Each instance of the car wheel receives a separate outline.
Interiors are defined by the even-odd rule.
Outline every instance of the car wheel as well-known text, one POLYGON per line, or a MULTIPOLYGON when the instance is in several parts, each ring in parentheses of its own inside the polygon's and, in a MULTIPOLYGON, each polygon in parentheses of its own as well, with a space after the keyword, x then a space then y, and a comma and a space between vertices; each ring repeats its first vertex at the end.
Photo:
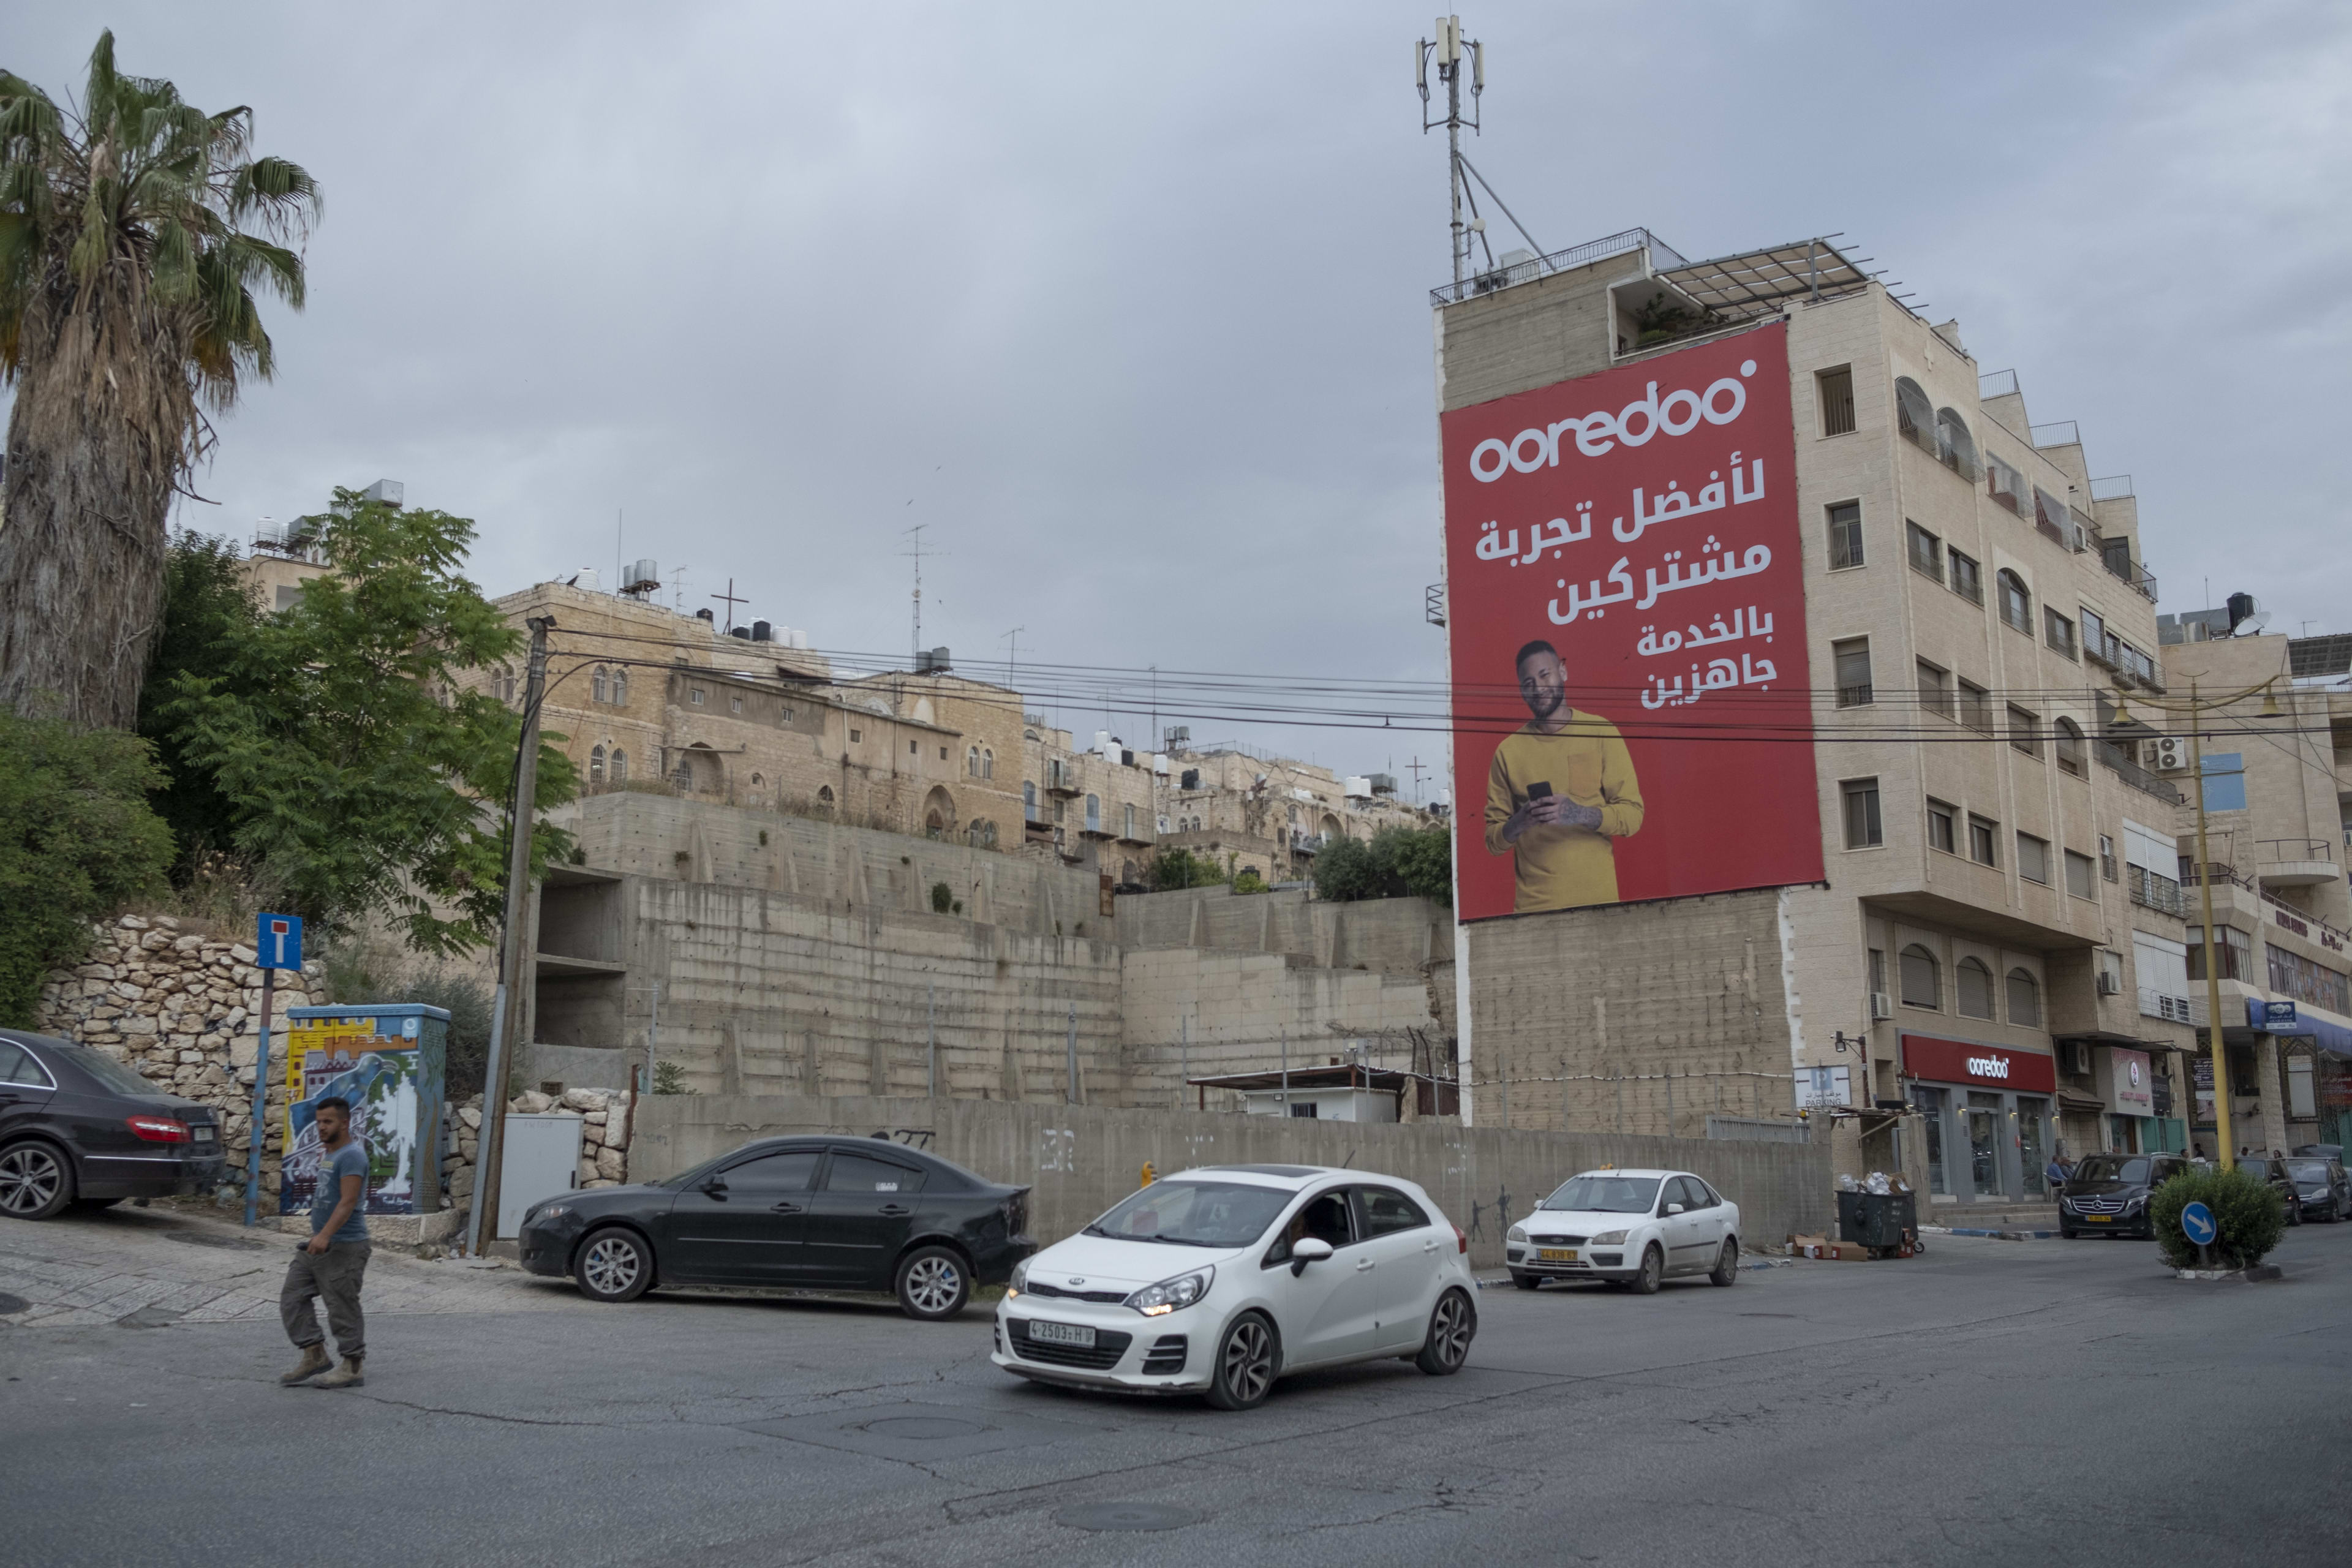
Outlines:
POLYGON ((65 1157, 46 1142, 27 1141, 0 1151, 0 1211, 20 1219, 45 1220, 57 1215, 73 1200, 72 1173, 65 1157))
POLYGON ((1270 1322, 1257 1312, 1247 1312, 1227 1328, 1213 1362, 1211 1381, 1206 1395, 1209 1403, 1219 1409, 1238 1411, 1255 1407, 1265 1400, 1274 1380, 1276 1366, 1275 1337, 1270 1322))
POLYGON ((1538 1289, 1542 1282, 1538 1278, 1522 1273, 1513 1272, 1510 1277, 1513 1284, 1518 1289, 1531 1290, 1538 1289))
POLYGON ((2060 1233, 2062 1239, 2068 1240, 2077 1239, 2080 1234, 2077 1230, 2062 1226, 2060 1233))
POLYGON ((1719 1287, 1732 1287, 1738 1280, 1738 1248, 1735 1238, 1727 1237, 1723 1245, 1717 1266, 1708 1277, 1711 1284, 1719 1287))
POLYGON ((1640 1294, 1655 1294, 1659 1289, 1662 1282, 1664 1264, 1662 1250, 1654 1243, 1644 1252, 1639 1272, 1631 1283, 1631 1289, 1640 1294))
POLYGON ((1465 1362, 1475 1330, 1475 1312, 1467 1297, 1457 1289, 1444 1291, 1434 1307, 1423 1345, 1414 1360, 1418 1369, 1429 1375, 1449 1375, 1459 1371, 1465 1362))
POLYGON ((73 1205, 78 1210, 93 1213, 111 1208, 125 1200, 120 1197, 104 1198, 76 1198, 73 1205))
POLYGON ((960 1256, 946 1247, 931 1247, 918 1249, 902 1260, 897 1275, 896 1293, 902 1310, 908 1317, 924 1321, 938 1321, 952 1318, 964 1309, 970 1295, 969 1275, 960 1256))
POLYGON ((2299 1201, 2288 1203, 2286 1223, 2292 1226, 2299 1226, 2303 1222, 2302 1206, 2299 1201))
POLYGON ((573 1273, 582 1293, 596 1301, 615 1303, 634 1300, 645 1293, 655 1279, 654 1258, 647 1243, 634 1232, 619 1227, 609 1227, 591 1234, 577 1255, 573 1273))

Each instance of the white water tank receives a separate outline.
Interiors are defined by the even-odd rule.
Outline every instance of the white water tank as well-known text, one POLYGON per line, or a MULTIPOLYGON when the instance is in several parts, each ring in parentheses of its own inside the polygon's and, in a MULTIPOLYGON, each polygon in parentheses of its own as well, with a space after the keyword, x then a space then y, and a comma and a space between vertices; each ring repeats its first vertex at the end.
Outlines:
POLYGON ((594 567, 582 568, 572 578, 571 585, 586 592, 601 592, 601 581, 598 570, 594 567))
POLYGON ((807 650, 810 647, 809 633, 804 629, 796 628, 790 631, 790 646, 796 650, 807 650))

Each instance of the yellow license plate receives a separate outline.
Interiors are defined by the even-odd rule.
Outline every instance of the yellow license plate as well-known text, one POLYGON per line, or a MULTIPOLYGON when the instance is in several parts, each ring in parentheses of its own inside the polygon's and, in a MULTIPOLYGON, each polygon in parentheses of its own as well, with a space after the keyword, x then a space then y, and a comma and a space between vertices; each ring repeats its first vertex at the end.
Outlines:
POLYGON ((1575 1249, 1560 1248, 1540 1248, 1538 1254, 1538 1261, 1570 1263, 1578 1261, 1578 1253, 1575 1249))
POLYGON ((2097 1215, 2084 1216, 2090 1223, 2111 1223, 2113 1216, 2097 1215))

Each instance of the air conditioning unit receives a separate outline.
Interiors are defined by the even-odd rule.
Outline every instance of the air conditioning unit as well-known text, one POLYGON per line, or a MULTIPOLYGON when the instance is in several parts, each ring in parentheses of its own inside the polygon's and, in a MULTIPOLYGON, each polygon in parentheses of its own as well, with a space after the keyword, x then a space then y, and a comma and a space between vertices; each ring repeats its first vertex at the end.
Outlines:
POLYGON ((1873 992, 1870 995, 1871 1016, 1874 1021, 1890 1020, 1894 1016, 1893 1001, 1887 993, 1873 992))
POLYGON ((2064 1071, 2074 1076, 2086 1076, 2091 1072, 2090 1047, 2086 1043, 2080 1041, 2070 1041, 2063 1043, 2061 1059, 2064 1071))
POLYGON ((2166 736, 2143 742, 2141 747, 2141 765, 2148 770, 2162 773, 2178 772, 2189 766, 2189 749, 2182 737, 2166 736))
POLYGON ((2096 977, 2096 989, 2099 995, 2116 995, 2121 994, 2121 975, 2111 972, 2100 972, 2096 977))

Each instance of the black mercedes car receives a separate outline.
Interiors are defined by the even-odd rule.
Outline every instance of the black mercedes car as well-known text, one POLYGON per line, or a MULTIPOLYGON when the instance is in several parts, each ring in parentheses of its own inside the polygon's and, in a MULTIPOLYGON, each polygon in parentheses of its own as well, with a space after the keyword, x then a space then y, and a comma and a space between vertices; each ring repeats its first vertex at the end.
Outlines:
POLYGON ((226 1162, 218 1122, 212 1108, 167 1093, 132 1068, 97 1049, 20 1030, 0 1030, 0 1213, 19 1219, 47 1220, 70 1205, 104 1206, 127 1197, 150 1197, 211 1190, 223 1180, 226 1162))
POLYGON ((835 1135, 761 1140, 662 1182, 566 1193, 527 1210, 518 1237, 521 1263, 530 1273, 573 1277, 583 1293, 600 1301, 628 1301, 656 1286, 783 1287, 894 1293, 906 1314, 925 1321, 950 1318, 963 1310, 973 1285, 1001 1283, 1037 1245, 1025 1234, 1029 1189, 992 1183, 942 1158, 885 1140, 835 1135))
POLYGON ((2084 1155, 2059 1192, 2060 1232, 2063 1238, 2102 1233, 2153 1239, 2154 1230, 2147 1208, 2155 1189, 2189 1168, 2187 1157, 2178 1153, 2134 1154, 2110 1153, 2084 1155))
POLYGON ((2339 1159, 2312 1156, 2290 1156, 2284 1162, 2304 1215, 2338 1224, 2352 1214, 2352 1181, 2347 1181, 2346 1170, 2339 1159))

